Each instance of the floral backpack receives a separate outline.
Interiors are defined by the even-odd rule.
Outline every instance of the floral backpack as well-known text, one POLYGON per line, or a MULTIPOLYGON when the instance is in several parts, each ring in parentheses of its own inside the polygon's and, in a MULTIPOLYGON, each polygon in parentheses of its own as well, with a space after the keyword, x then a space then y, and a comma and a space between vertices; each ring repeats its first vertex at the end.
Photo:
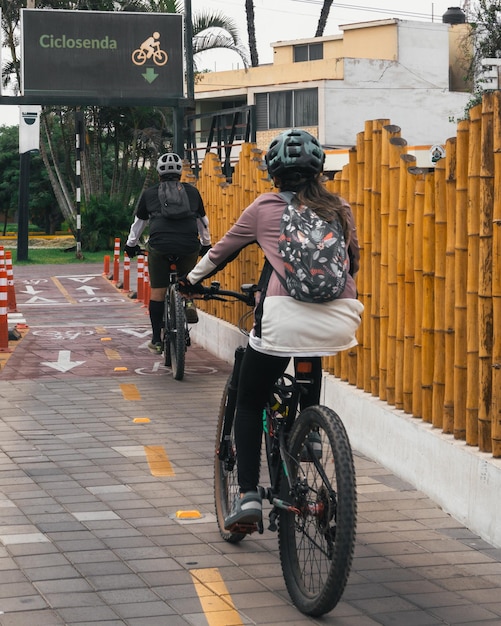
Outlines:
POLYGON ((313 303, 327 302, 338 298, 345 289, 349 265, 349 257, 341 222, 337 217, 330 223, 321 218, 311 209, 305 206, 296 206, 292 201, 294 195, 291 191, 278 194, 285 200, 286 204, 281 220, 278 248, 283 258, 285 267, 285 282, 279 274, 280 280, 290 295, 298 300, 313 303))

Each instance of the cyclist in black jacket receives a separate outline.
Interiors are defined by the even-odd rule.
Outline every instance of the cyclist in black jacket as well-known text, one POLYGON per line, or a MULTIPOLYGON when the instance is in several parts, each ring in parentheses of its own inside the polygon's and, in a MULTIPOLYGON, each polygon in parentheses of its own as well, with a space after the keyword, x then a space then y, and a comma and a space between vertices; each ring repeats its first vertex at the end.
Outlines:
MULTIPOLYGON (((200 254, 205 254, 210 247, 211 241, 208 221, 201 196, 197 189, 188 183, 179 183, 186 193, 189 202, 190 214, 182 218, 175 217, 169 218, 162 209, 161 196, 162 183, 169 181, 180 181, 183 167, 182 160, 176 153, 162 154, 158 160, 156 169, 160 177, 160 182, 145 190, 141 195, 124 249, 131 259, 141 251, 138 242, 145 228, 149 225, 149 237, 147 245, 149 278, 151 289, 149 307, 149 312, 152 329, 152 339, 148 346, 151 351, 158 354, 162 353, 162 337, 164 302, 170 272, 169 255, 176 255, 178 273, 183 276, 194 267, 200 254)), ((197 311, 192 301, 188 301, 185 311, 188 323, 196 323, 198 319, 197 311)))

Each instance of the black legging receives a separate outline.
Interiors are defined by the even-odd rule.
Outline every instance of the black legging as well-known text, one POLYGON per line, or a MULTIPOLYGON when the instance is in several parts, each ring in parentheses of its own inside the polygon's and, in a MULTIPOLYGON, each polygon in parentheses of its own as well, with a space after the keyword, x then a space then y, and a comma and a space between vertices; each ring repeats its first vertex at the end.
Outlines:
MULTIPOLYGON (((238 480, 241 492, 255 491, 259 483, 262 431, 262 415, 263 409, 270 396, 273 384, 285 372, 291 357, 280 357, 267 355, 256 351, 248 346, 243 358, 239 381, 235 422, 235 438, 238 461, 238 480)), ((310 361, 312 365, 312 374, 313 383, 306 394, 301 397, 301 408, 319 403, 322 378, 321 357, 303 357, 294 359, 296 366, 298 361, 310 361)))

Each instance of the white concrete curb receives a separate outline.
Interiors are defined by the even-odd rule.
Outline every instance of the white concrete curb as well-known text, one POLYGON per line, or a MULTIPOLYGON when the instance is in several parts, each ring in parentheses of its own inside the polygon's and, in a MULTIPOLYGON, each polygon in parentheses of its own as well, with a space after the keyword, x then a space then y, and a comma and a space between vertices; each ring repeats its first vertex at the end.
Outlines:
MULTIPOLYGON (((464 525, 494 546, 501 548, 501 460, 492 458, 491 454, 483 453, 417 419, 391 407, 373 396, 326 374, 323 387, 323 403, 335 410, 342 418, 354 449, 379 463, 423 492, 464 525)), ((223 360, 231 363, 235 347, 246 344, 246 339, 235 326, 199 311, 200 322, 191 329, 192 338, 196 343, 223 360)))

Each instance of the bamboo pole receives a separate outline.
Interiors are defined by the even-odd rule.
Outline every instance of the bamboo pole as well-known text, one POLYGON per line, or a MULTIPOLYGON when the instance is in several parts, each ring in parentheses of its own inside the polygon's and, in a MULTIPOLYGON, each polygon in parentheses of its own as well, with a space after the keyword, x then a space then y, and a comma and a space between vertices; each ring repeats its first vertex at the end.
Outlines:
POLYGON ((408 413, 412 413, 413 381, 413 365, 414 361, 413 352, 414 348, 415 314, 414 271, 414 257, 415 199, 416 177, 413 173, 418 168, 408 168, 407 173, 407 202, 405 249, 405 301, 406 311, 404 325, 404 355, 403 378, 403 410, 408 413))
POLYGON ((368 392, 372 391, 371 365, 372 361, 372 302, 373 298, 372 285, 372 212, 371 208, 372 184, 372 168, 373 156, 372 143, 373 139, 372 132, 372 122, 366 122, 364 133, 364 173, 363 177, 364 185, 364 197, 363 204, 364 208, 362 236, 364 259, 363 302, 365 306, 363 332, 364 366, 363 389, 368 392))
POLYGON ((434 329, 435 319, 434 315, 435 303, 435 259, 436 247, 435 233, 434 172, 428 172, 424 177, 423 229, 422 246, 422 326, 421 381, 422 415, 423 421, 432 422, 434 363, 434 329))
POLYGON ((454 324, 455 318, 455 252, 456 196, 456 155, 457 141, 455 137, 446 142, 445 176, 446 184, 447 229, 445 277, 445 375, 443 421, 442 426, 444 433, 452 434, 454 429, 454 400, 455 328, 454 324))
POLYGON ((407 142, 395 132, 389 141, 389 210, 387 228, 387 241, 383 249, 387 248, 387 286, 386 295, 388 303, 388 322, 385 335, 381 328, 381 344, 385 346, 387 367, 386 382, 387 400, 389 404, 395 405, 396 353, 397 330, 398 320, 403 316, 398 308, 398 287, 397 276, 399 209, 400 192, 399 192, 401 156, 405 153, 407 142))
MULTIPOLYGON (((379 336, 378 340, 380 348, 379 361, 379 389, 378 394, 381 400, 388 400, 387 389, 388 365, 388 339, 389 317, 389 287, 388 283, 389 273, 388 233, 389 227, 390 213, 395 195, 390 179, 390 167, 393 167, 395 156, 390 142, 392 138, 398 138, 401 130, 398 126, 388 124, 383 126, 381 133, 381 190, 380 213, 381 230, 380 249, 381 247, 379 286, 380 313, 379 318, 379 336), (394 160, 390 164, 390 159, 394 160)), ((394 377, 393 370, 390 376, 394 377)))
MULTIPOLYGON (((480 157, 482 137, 481 119, 482 115, 482 104, 470 109, 468 172, 468 211, 467 220, 468 242, 468 270, 466 290, 466 300, 467 310, 466 315, 467 331, 467 379, 466 402, 466 442, 470 445, 477 445, 479 432, 478 411, 479 385, 479 336, 478 313, 479 251, 480 203, 480 157)), ((487 428, 486 446, 490 450, 490 420, 487 428)))
POLYGON ((380 390, 379 382, 380 378, 381 350, 380 336, 381 316, 386 303, 382 300, 380 291, 381 285, 382 226, 381 215, 381 189, 382 129, 384 125, 388 124, 388 120, 374 120, 372 131, 372 149, 373 155, 371 177, 372 181, 371 208, 371 221, 372 239, 371 270, 372 274, 371 281, 372 290, 371 309, 371 394, 378 397, 380 390))
MULTIPOLYGON (((493 324, 492 375, 492 453, 495 458, 501 457, 501 204, 500 200, 501 196, 501 91, 496 91, 494 95, 494 117, 493 142, 494 164, 494 196, 495 200, 493 212, 493 247, 492 280, 493 324)), ((481 430, 480 435, 481 442, 483 433, 481 430)))
POLYGON ((469 121, 463 120, 458 123, 457 134, 457 156, 456 209, 455 268, 455 314, 454 321, 455 335, 454 390, 454 426, 453 431, 455 439, 466 439, 466 400, 467 378, 467 356, 466 352, 467 336, 466 309, 466 279, 468 266, 467 251, 467 202, 469 121))
MULTIPOLYGON (((356 148, 357 178, 357 188, 355 208, 356 208, 356 221, 357 233, 360 249, 360 269, 357 276, 357 288, 360 299, 367 311, 367 303, 365 295, 366 258, 366 254, 364 238, 364 227, 365 211, 364 207, 365 195, 365 133, 360 131, 357 135, 356 148)), ((357 358, 357 379, 356 386, 360 389, 365 389, 365 363, 367 359, 365 343, 365 330, 366 324, 365 320, 366 316, 364 312, 357 334, 358 343, 357 358)))
POLYGON ((405 331, 405 322, 407 315, 407 306, 405 297, 406 287, 405 273, 406 263, 407 212, 408 208, 407 197, 407 182, 409 178, 408 168, 415 166, 416 156, 405 154, 400 156, 398 212, 397 218, 398 222, 396 265, 397 293, 396 312, 397 317, 395 347, 395 407, 402 410, 404 406, 403 394, 404 376, 404 353, 405 331))
POLYGON ((434 351, 433 374, 432 420, 432 425, 437 428, 443 428, 443 411, 445 387, 445 344, 446 328, 445 324, 446 272, 446 254, 447 232, 448 228, 447 217, 445 170, 446 164, 445 159, 440 159, 435 165, 435 185, 434 189, 435 199, 435 251, 434 296, 434 351))
MULTIPOLYGON (((356 226, 358 223, 358 207, 357 202, 358 192, 358 173, 357 152, 355 148, 349 150, 349 162, 348 179, 349 187, 347 199, 352 209, 356 226)), ((358 377, 358 361, 359 349, 358 346, 348 351, 348 367, 349 371, 348 378, 348 382, 353 385, 356 385, 358 377)), ((354 278, 358 283, 358 277, 354 278)))
MULTIPOLYGON (((478 317, 479 339, 479 398, 478 417, 481 424, 483 445, 489 440, 487 435, 490 434, 492 399, 492 372, 493 326, 492 273, 494 190, 494 165, 493 142, 494 110, 494 93, 487 93, 483 95, 482 106, 482 135, 480 177, 480 199, 479 250, 478 317), (484 430, 489 429, 489 434, 484 430)), ((497 203, 501 201, 498 196, 497 203)), ((492 451, 490 447, 486 451, 492 451)))
POLYGON ((423 414, 422 401, 422 350, 423 306, 423 235, 425 179, 425 170, 417 167, 413 172, 416 177, 414 219, 414 265, 413 269, 414 281, 414 305, 415 309, 413 359, 412 404, 412 413, 414 417, 422 418, 423 414))

